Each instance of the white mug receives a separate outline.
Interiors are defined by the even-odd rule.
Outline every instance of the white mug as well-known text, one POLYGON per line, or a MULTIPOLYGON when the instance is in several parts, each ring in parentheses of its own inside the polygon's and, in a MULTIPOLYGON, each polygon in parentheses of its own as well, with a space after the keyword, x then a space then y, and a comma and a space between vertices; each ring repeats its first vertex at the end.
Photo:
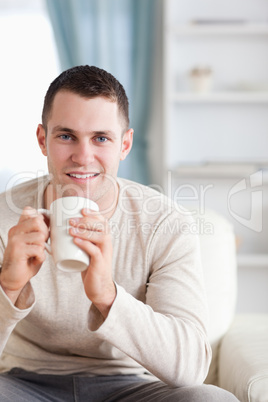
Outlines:
POLYGON ((90 209, 95 211, 99 211, 98 205, 93 201, 83 197, 68 196, 62 198, 56 199, 51 205, 49 210, 44 209, 40 209, 37 211, 47 216, 50 220, 50 244, 45 245, 49 253, 51 253, 56 266, 62 271, 71 272, 81 272, 87 269, 91 260, 88 255, 73 242, 73 238, 69 233, 69 219, 76 217, 82 217, 81 210, 84 208, 90 209))

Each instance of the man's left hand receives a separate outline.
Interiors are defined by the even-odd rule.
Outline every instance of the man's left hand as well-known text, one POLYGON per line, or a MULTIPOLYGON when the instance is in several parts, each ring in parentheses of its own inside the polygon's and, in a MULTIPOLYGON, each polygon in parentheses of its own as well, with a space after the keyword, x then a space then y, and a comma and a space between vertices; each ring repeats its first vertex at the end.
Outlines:
POLYGON ((109 223, 100 213, 91 210, 83 209, 82 212, 83 218, 70 218, 70 233, 74 238, 74 243, 88 254, 90 258, 90 264, 86 271, 82 272, 82 278, 86 294, 91 301, 100 312, 104 318, 106 318, 116 296, 116 289, 112 277, 112 257, 113 251, 109 223))

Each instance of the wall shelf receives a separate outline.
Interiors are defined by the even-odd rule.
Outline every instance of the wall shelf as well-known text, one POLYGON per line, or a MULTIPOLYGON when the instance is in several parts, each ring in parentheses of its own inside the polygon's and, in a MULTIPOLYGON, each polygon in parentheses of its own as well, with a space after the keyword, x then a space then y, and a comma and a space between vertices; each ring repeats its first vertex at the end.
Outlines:
POLYGON ((242 268, 268 268, 268 254, 238 254, 237 257, 237 262, 239 267, 242 268))
POLYGON ((173 26, 168 27, 169 31, 178 36, 183 36, 216 35, 268 35, 268 24, 260 23, 250 23, 228 24, 230 23, 222 24, 198 24, 191 23, 187 24, 180 24, 173 26))
POLYGON ((230 162, 231 163, 214 163, 216 164, 211 163, 182 165, 180 165, 176 168, 171 170, 176 174, 181 177, 212 178, 221 178, 225 179, 232 178, 241 178, 248 177, 252 174, 260 170, 264 171, 263 172, 263 182, 266 183, 268 182, 268 170, 267 165, 265 166, 257 163, 253 164, 248 163, 248 164, 239 163, 235 164, 230 162))
POLYGON ((268 104, 268 91, 228 91, 224 92, 213 92, 205 93, 183 92, 179 92, 171 94, 171 101, 173 102, 194 104, 195 103, 243 103, 247 104, 254 103, 261 103, 268 104))

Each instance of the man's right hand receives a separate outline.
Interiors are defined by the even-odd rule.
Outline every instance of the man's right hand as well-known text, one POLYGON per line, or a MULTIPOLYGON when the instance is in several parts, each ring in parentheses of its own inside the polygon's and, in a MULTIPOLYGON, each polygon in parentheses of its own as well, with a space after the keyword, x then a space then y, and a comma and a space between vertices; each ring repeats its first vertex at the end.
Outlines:
POLYGON ((30 207, 25 207, 17 225, 11 228, 8 235, 8 243, 4 255, 2 270, 0 276, 0 284, 7 295, 14 304, 15 304, 21 291, 31 278, 37 274, 43 263, 46 257, 45 252, 45 243, 49 236, 49 229, 44 220, 44 216, 39 214, 36 210, 30 207))

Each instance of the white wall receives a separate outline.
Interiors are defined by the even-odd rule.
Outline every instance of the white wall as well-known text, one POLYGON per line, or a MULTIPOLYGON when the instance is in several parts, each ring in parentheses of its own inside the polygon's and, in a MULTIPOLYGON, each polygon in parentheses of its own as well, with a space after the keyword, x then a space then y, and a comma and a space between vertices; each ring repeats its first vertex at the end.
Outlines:
POLYGON ((45 157, 43 157, 38 147, 35 134, 37 126, 41 121, 41 114, 44 95, 49 84, 59 74, 59 65, 51 27, 42 0, 37 0, 33 3, 24 1, 24 7, 17 7, 18 2, 0 3, 0 22, 1 52, 0 77, 1 138, 0 157, 0 192, 5 190, 6 186, 17 183, 18 180, 28 179, 36 176, 37 172, 43 173, 47 171, 45 157))

